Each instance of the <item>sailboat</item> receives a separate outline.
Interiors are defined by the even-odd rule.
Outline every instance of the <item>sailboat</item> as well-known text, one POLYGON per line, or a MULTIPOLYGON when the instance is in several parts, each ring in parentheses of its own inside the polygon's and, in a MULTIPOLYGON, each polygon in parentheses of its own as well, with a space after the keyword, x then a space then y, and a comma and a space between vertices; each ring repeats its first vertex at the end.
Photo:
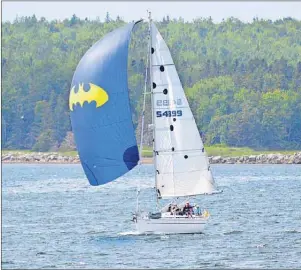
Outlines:
POLYGON ((210 166, 202 140, 187 100, 175 66, 168 47, 151 18, 150 12, 148 18, 148 31, 149 35, 147 64, 149 71, 146 75, 143 106, 141 119, 142 123, 140 143, 140 149, 138 149, 132 118, 129 97, 127 67, 129 45, 131 34, 135 25, 142 21, 132 22, 109 33, 91 47, 81 59, 76 69, 72 80, 69 101, 71 123, 80 160, 86 176, 91 185, 102 185, 115 180, 141 164, 143 133, 145 110, 145 98, 147 94, 151 94, 153 146, 153 156, 155 175, 155 189, 157 200, 157 212, 141 212, 138 206, 139 191, 137 195, 137 209, 133 216, 133 220, 139 233, 201 233, 210 216, 208 210, 198 214, 190 207, 188 212, 183 212, 184 206, 191 197, 202 194, 212 194, 217 193, 210 166), (158 203, 162 199, 168 199, 172 202, 160 208, 158 203), (183 198, 183 202, 175 205, 174 200, 183 198))

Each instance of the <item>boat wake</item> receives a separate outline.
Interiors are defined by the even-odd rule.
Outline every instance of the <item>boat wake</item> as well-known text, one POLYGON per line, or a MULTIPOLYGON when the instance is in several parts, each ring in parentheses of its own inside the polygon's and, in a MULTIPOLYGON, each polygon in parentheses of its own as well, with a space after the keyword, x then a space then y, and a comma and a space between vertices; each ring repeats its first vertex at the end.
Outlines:
POLYGON ((240 230, 239 230, 234 230, 226 232, 222 233, 225 235, 240 234, 244 232, 240 230))
POLYGON ((118 233, 118 235, 123 236, 129 236, 133 235, 135 236, 139 235, 143 236, 148 235, 161 235, 162 239, 167 238, 170 236, 165 233, 159 232, 141 232, 141 233, 137 231, 125 231, 127 232, 122 232, 118 233))
POLYGON ((125 232, 121 232, 117 234, 123 236, 132 235, 139 235, 141 234, 137 231, 127 231, 125 232))

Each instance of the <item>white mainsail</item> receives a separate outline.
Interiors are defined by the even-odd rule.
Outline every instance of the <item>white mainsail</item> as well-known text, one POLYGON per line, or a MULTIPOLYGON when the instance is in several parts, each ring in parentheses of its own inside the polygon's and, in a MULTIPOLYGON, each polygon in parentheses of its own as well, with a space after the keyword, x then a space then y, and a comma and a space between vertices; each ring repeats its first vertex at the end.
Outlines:
POLYGON ((169 50, 165 42, 153 22, 151 28, 151 37, 152 41, 151 56, 151 76, 153 84, 153 113, 155 154, 154 152, 156 172, 156 186, 158 193, 162 198, 171 197, 190 196, 200 194, 209 194, 214 192, 214 181, 210 169, 209 163, 195 120, 191 111, 182 86, 169 50))

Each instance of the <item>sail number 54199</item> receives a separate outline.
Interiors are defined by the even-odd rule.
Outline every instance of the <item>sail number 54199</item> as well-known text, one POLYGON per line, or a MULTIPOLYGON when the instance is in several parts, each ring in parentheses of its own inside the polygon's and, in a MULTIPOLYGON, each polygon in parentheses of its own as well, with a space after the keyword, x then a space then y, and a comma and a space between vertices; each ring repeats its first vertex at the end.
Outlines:
POLYGON ((156 116, 159 117, 164 117, 162 116, 169 117, 182 116, 182 110, 173 110, 171 111, 156 111, 156 116))

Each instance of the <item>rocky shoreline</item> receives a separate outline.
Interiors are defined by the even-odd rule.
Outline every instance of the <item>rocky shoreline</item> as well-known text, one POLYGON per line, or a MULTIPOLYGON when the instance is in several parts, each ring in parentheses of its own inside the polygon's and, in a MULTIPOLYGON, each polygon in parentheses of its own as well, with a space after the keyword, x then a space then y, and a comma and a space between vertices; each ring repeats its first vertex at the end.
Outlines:
MULTIPOLYGON (((265 154, 244 156, 234 157, 229 157, 215 156, 209 157, 210 164, 301 164, 301 152, 297 152, 289 155, 279 154, 265 154)), ((59 153, 27 153, 27 154, 15 152, 8 153, 2 154, 2 163, 35 163, 60 164, 64 163, 69 164, 75 164, 80 163, 78 155, 74 156, 69 156, 59 153)), ((152 164, 152 158, 147 158, 143 158, 142 163, 147 164, 152 164)))

